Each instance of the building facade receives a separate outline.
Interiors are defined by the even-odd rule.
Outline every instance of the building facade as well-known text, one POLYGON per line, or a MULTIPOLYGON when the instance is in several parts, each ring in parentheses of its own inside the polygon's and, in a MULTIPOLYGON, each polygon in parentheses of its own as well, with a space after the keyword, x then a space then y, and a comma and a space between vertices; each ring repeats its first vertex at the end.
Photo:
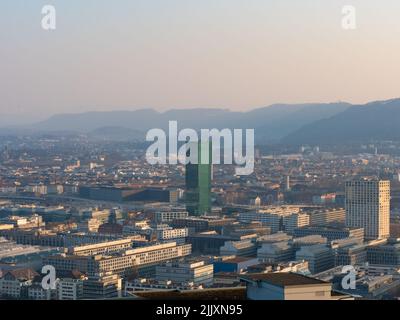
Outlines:
POLYGON ((213 284, 213 273, 214 271, 213 264, 209 264, 204 261, 198 261, 194 262, 168 262, 156 267, 156 280, 161 281, 165 281, 169 280, 176 284, 193 283, 196 285, 200 285, 209 286, 213 284))
POLYGON ((346 226, 350 227, 359 227, 364 228, 365 236, 366 239, 373 239, 388 238, 390 234, 390 181, 374 180, 359 180, 346 182, 345 189, 346 226))
POLYGON ((210 141, 205 143, 193 143, 187 155, 190 156, 190 152, 197 146, 198 150, 197 155, 198 163, 188 163, 186 166, 185 183, 186 181, 186 208, 190 215, 200 216, 211 212, 211 189, 212 167, 212 145, 210 141))

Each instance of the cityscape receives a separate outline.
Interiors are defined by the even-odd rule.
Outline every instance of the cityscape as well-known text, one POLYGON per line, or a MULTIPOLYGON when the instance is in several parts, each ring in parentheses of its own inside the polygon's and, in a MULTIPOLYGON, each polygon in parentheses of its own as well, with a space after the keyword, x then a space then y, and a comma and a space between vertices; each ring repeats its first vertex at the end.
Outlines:
POLYGON ((242 315, 247 313, 246 302, 292 300, 333 301, 400 300, 400 103, 395 45, 387 39, 396 33, 392 14, 400 5, 394 2, 382 8, 382 29, 373 29, 371 1, 317 5, 310 11, 312 1, 294 5, 299 15, 288 14, 288 1, 254 1, 250 4, 205 0, 203 4, 147 4, 141 1, 121 1, 121 12, 106 3, 89 1, 81 11, 73 0, 69 6, 59 1, 33 1, 21 12, 22 1, 6 1, 0 7, 5 13, 0 29, 8 24, 11 41, 0 33, 0 81, 0 171, 0 301, 92 301, 160 302, 151 314, 187 317, 196 313, 208 317, 219 315, 242 315), (167 301, 214 301, 195 309, 167 306, 167 301), (18 22, 10 22, 13 15, 18 22))
POLYGON ((397 299, 400 293, 400 209, 400 168, 399 146, 395 143, 359 145, 363 152, 347 150, 329 151, 316 146, 302 146, 295 153, 264 152, 256 146, 255 172, 247 176, 235 176, 234 165, 221 164, 149 165, 145 160, 145 147, 129 143, 89 142, 83 137, 53 137, 36 138, 35 143, 24 137, 13 140, 6 139, 1 147, 0 256, 1 267, 0 290, 3 299, 156 299, 189 296, 196 300, 205 297, 266 300, 286 299, 397 299), (379 153, 380 148, 390 148, 394 153, 379 153), (277 287, 269 291, 262 284, 277 287), (275 291, 279 288, 285 289, 279 294, 275 291), (314 291, 308 291, 311 283, 314 291))

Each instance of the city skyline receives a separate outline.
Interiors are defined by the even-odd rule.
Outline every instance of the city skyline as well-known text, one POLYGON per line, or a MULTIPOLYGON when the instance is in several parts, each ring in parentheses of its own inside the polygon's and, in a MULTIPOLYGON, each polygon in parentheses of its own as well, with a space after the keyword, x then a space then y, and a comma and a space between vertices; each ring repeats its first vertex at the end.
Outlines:
MULTIPOLYGON (((297 318, 303 309, 279 307, 278 314, 268 311, 272 300, 352 300, 359 313, 357 300, 400 300, 400 98, 398 87, 400 41, 399 0, 337 0, 333 1, 299 0, 116 0, 3 0, 0 8, 0 301, 17 311, 16 304, 26 303, 31 318, 39 301, 96 300, 101 306, 86 308, 92 319, 111 299, 127 306, 128 314, 150 317, 194 318, 259 315, 284 317, 289 308, 297 318)), ((57 312, 76 310, 57 305, 57 312)), ((124 314, 120 305, 112 311, 124 314)))

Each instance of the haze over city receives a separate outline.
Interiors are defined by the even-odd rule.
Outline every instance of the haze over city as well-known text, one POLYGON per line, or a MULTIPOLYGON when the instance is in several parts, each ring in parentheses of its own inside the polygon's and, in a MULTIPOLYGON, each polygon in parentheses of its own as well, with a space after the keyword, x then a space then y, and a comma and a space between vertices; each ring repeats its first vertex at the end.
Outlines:
POLYGON ((350 3, 356 8, 357 29, 343 30, 341 23, 343 17, 342 8, 348 1, 230 0, 113 1, 93 0, 50 1, 57 11, 57 29, 48 33, 40 28, 41 10, 46 1, 6 0, 2 2, 0 25, 0 83, 0 114, 18 114, 40 119, 59 113, 147 108, 162 110, 175 108, 212 107, 246 110, 278 103, 329 102, 344 101, 356 104, 397 97, 399 66, 397 62, 400 45, 398 41, 400 4, 397 0, 376 1, 372 0, 355 0, 350 3))
MULTIPOLYGON (((400 162, 399 23, 400 0, 116 0, 2 0, 0 4, 0 304, 11 306, 13 314, 25 312, 42 315, 76 317, 76 309, 57 304, 54 314, 48 308, 52 301, 79 300, 91 319, 108 309, 116 317, 192 319, 223 316, 261 318, 297 319, 315 314, 321 316, 313 306, 288 308, 279 303, 275 313, 273 301, 287 300, 352 301, 359 318, 361 300, 400 300, 400 162), (13 301, 48 301, 46 305, 34 302, 20 308, 13 301), (95 299, 100 307, 82 304, 95 299), (118 301, 117 307, 105 304, 118 301)), ((334 316, 349 316, 341 304, 334 316)), ((388 312, 383 301, 377 310, 388 312)))

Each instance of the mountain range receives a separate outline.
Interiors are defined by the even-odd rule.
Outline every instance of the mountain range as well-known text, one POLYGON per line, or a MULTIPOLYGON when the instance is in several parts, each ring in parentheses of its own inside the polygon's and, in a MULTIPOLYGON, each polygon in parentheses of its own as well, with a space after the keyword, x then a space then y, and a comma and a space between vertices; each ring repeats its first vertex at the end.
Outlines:
POLYGON ((164 112, 159 112, 152 109, 145 109, 130 111, 91 112, 71 114, 58 114, 34 124, 0 128, 0 134, 51 132, 66 132, 84 134, 93 139, 108 140, 144 140, 146 132, 150 129, 157 128, 167 130, 169 121, 177 120, 179 129, 188 128, 198 129, 205 128, 255 129, 257 143, 265 143, 278 142, 291 145, 308 144, 325 144, 355 141, 388 140, 400 139, 400 126, 396 123, 400 117, 400 98, 390 100, 373 102, 363 105, 353 105, 345 102, 329 103, 297 104, 277 104, 244 112, 240 112, 223 109, 198 108, 194 109, 174 109, 164 112))
POLYGON ((330 117, 310 123, 284 137, 281 142, 289 144, 334 144, 341 143, 391 140, 400 140, 400 99, 393 99, 391 100, 373 102, 363 105, 355 105, 345 110, 330 117))

